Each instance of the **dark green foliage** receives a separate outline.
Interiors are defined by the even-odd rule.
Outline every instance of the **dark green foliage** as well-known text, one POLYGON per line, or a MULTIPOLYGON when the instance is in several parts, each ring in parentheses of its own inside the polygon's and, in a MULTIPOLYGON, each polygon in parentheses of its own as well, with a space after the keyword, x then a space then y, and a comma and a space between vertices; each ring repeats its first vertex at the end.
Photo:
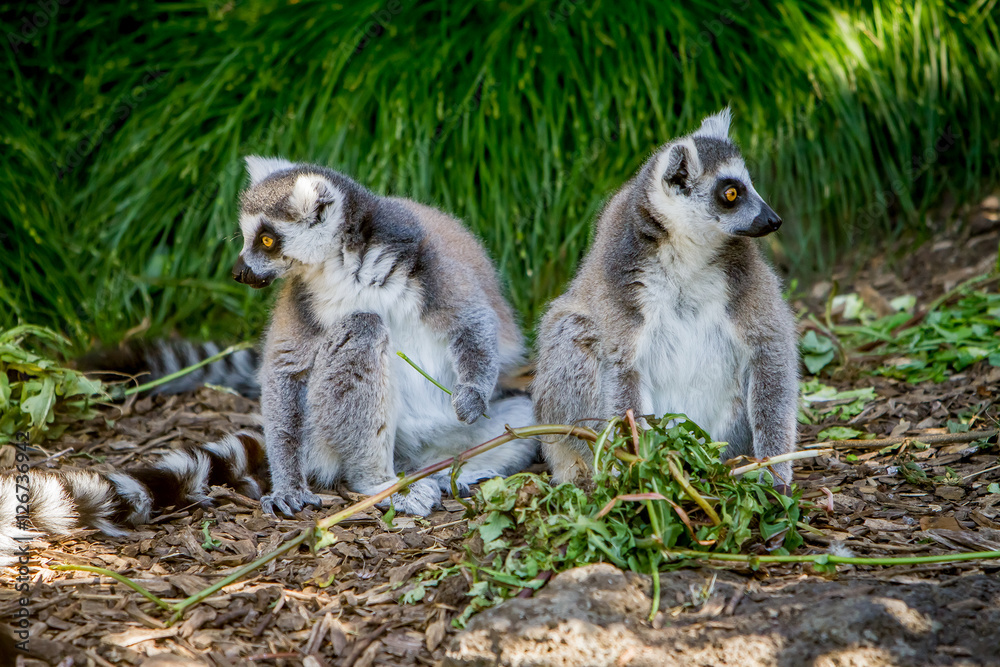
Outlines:
POLYGON ((993 366, 1000 366, 1000 294, 969 291, 953 307, 941 308, 929 313, 917 326, 896 330, 910 318, 907 313, 900 313, 875 321, 868 326, 839 328, 851 340, 860 343, 876 340, 886 340, 882 352, 898 356, 893 365, 883 366, 878 369, 879 373, 916 383, 925 381, 942 382, 953 373, 985 359, 993 366))
POLYGON ((883 240, 894 217, 913 225, 945 189, 965 195, 997 180, 1000 68, 995 2, 789 2, 763 3, 573 2, 318 2, 61 3, 53 2, 3 7, 0 27, 6 37, 0 71, 5 90, 0 119, 0 248, 0 328, 26 320, 63 329, 79 347, 98 339, 111 343, 145 320, 154 336, 176 328, 189 335, 241 339, 260 329, 265 297, 229 280, 236 252, 235 202, 244 178, 240 159, 247 153, 276 154, 333 165, 372 188, 434 203, 466 220, 483 237, 508 282, 512 298, 528 326, 571 274, 588 241, 590 224, 606 199, 661 142, 695 127, 703 115, 731 103, 736 119, 734 130, 753 165, 758 188, 787 221, 780 238, 790 261, 802 269, 828 260, 845 241, 883 240))
POLYGON ((89 379, 77 371, 65 368, 51 358, 53 349, 65 348, 69 343, 55 332, 38 327, 27 325, 0 332, 0 446, 10 442, 23 432, 28 442, 35 443, 60 436, 68 425, 77 420, 92 418, 97 413, 92 409, 94 403, 107 398, 102 382, 89 379), (32 340, 34 344, 28 345, 27 340, 32 340), (40 348, 47 352, 38 353, 40 348))
MULTIPOLYGON (((916 383, 929 381, 939 382, 977 362, 985 360, 992 366, 1000 366, 1000 294, 975 290, 970 286, 958 288, 951 305, 943 302, 932 304, 922 317, 915 317, 909 312, 903 311, 879 318, 867 308, 860 313, 861 324, 833 326, 832 331, 845 349, 872 348, 885 357, 885 363, 872 368, 872 372, 916 383)), ((817 373, 833 360, 833 341, 811 330, 801 339, 800 348, 809 371, 817 373), (829 349, 829 357, 816 357, 816 349, 829 349), (820 360, 811 366, 810 358, 820 360)), ((817 384, 804 387, 807 394, 824 387, 817 384)), ((974 283, 989 277, 983 276, 969 282, 974 283)))

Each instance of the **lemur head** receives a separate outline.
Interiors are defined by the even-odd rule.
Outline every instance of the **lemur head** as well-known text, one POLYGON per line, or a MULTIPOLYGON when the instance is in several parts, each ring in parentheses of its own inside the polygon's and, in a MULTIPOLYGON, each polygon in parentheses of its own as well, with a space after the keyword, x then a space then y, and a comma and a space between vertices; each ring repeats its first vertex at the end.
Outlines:
POLYGON ((295 164, 284 159, 250 156, 245 159, 251 183, 241 195, 239 221, 244 241, 243 248, 233 269, 233 279, 255 288, 262 288, 298 267, 321 264, 329 255, 336 231, 342 224, 347 211, 357 208, 365 197, 365 190, 344 176, 326 168, 307 164, 295 164))
POLYGON ((759 237, 778 230, 782 220, 763 200, 754 188, 741 153, 728 137, 731 111, 727 108, 716 114, 705 118, 697 131, 665 145, 653 157, 643 171, 647 206, 657 223, 670 234, 681 235, 700 242, 711 242, 729 235, 759 237))

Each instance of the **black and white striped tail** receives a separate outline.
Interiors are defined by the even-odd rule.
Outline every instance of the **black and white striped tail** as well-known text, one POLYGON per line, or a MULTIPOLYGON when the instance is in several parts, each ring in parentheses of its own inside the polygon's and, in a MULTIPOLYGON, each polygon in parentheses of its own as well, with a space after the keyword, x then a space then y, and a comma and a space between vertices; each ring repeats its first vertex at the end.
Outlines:
MULTIPOLYGON (((221 351, 220 346, 210 342, 198 344, 182 339, 128 342, 115 349, 97 351, 78 359, 76 364, 81 370, 99 372, 104 371, 109 372, 108 380, 117 379, 111 373, 141 376, 138 381, 143 383, 164 377, 211 357, 221 351)), ((207 383, 228 387, 249 398, 259 398, 260 390, 257 375, 259 360, 257 352, 251 348, 237 351, 217 361, 200 368, 154 389, 151 393, 177 393, 194 390, 207 383)))
POLYGON ((243 495, 257 499, 266 491, 269 479, 263 437, 258 431, 239 431, 213 443, 196 445, 170 452, 151 462, 120 472, 28 470, 27 474, 12 470, 0 472, 0 565, 13 563, 28 540, 48 536, 63 536, 81 528, 93 528, 113 537, 127 534, 127 528, 147 523, 155 512, 166 507, 186 507, 194 504, 209 505, 209 485, 227 485, 243 495))

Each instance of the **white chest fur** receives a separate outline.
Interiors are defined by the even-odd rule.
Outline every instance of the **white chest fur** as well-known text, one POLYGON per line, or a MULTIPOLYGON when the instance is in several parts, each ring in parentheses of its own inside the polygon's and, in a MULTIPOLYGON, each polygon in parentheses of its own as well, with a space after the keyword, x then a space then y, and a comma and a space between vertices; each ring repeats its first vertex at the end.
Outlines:
POLYGON ((398 437, 405 441, 421 439, 434 432, 436 425, 457 423, 449 396, 434 386, 395 353, 402 352, 445 387, 453 388, 458 381, 448 350, 448 340, 444 334, 433 329, 422 319, 422 296, 417 285, 409 280, 404 270, 392 271, 396 258, 386 251, 374 248, 362 256, 350 253, 338 254, 326 262, 321 270, 312 270, 302 275, 312 294, 315 313, 323 327, 332 327, 352 313, 367 312, 378 314, 389 330, 389 360, 396 403, 398 437))
POLYGON ((643 412, 658 415, 669 413, 685 413, 716 439, 726 440, 732 425, 741 385, 740 379, 746 366, 747 352, 726 312, 727 300, 725 276, 719 270, 709 267, 688 275, 654 266, 643 273, 640 302, 645 322, 637 340, 636 366, 639 376, 643 412))
POLYGON ((323 264, 306 268, 302 273, 303 280, 309 286, 316 315, 323 326, 331 327, 347 315, 357 312, 372 312, 387 320, 391 316, 400 319, 419 318, 421 303, 420 293, 402 270, 393 271, 397 257, 387 250, 376 247, 361 255, 356 253, 335 251, 323 264))

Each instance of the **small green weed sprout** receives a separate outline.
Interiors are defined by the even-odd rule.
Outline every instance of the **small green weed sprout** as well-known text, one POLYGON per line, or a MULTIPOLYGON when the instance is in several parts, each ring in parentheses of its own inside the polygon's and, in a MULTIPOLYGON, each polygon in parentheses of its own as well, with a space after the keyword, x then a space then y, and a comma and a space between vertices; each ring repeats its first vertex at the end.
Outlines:
MULTIPOLYGON (((931 382, 940 383, 976 363, 984 360, 992 366, 1000 366, 1000 294, 974 288, 977 284, 996 279, 993 274, 986 274, 969 280, 942 296, 918 315, 913 315, 911 302, 899 303, 901 310, 880 318, 859 304, 850 315, 858 324, 832 326, 831 333, 846 351, 875 352, 885 361, 870 372, 914 383, 931 382)), ((836 345, 828 335, 819 335, 811 329, 801 337, 800 346, 803 360, 809 373, 816 375, 834 364, 836 345)))

